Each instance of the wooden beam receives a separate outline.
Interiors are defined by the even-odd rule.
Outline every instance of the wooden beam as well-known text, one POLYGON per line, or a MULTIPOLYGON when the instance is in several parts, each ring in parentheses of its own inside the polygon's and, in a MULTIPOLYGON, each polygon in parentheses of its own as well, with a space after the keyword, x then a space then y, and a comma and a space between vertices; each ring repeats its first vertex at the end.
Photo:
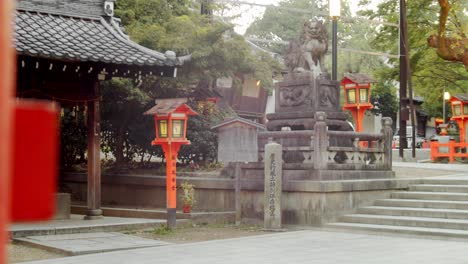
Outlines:
MULTIPOLYGON (((87 121, 88 127, 88 172, 87 213, 84 219, 90 220, 100 218, 102 217, 101 202, 101 174, 100 151, 100 104, 99 99, 95 101, 88 102, 88 117, 87 121)), ((100 93, 99 88, 99 83, 96 79, 93 84, 94 95, 97 97, 100 93)))

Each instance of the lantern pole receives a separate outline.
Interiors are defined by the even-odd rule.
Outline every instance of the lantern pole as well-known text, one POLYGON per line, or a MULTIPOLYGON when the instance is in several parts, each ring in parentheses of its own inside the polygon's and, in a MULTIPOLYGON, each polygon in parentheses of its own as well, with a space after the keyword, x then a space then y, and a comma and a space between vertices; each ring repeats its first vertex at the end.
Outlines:
POLYGON ((166 160, 166 186, 167 220, 167 228, 172 229, 176 227, 176 215, 177 201, 176 170, 176 165, 178 153, 181 145, 180 143, 174 142, 169 141, 168 144, 162 145, 165 154, 166 160))
POLYGON ((329 0, 329 14, 332 20, 332 80, 336 81, 337 79, 337 21, 340 15, 340 13, 341 5, 340 0, 329 0))

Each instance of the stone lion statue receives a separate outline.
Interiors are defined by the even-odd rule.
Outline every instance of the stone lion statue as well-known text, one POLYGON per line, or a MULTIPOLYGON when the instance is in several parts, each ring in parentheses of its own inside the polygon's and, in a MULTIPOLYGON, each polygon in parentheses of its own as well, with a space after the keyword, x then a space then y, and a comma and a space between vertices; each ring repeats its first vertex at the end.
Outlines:
POLYGON ((324 57, 328 49, 328 37, 326 29, 322 22, 322 21, 315 20, 313 21, 306 21, 303 26, 301 35, 299 39, 291 41, 287 50, 285 58, 285 62, 289 72, 313 71, 316 75, 321 72, 326 72, 324 61, 324 57), (317 69, 319 65, 321 69, 317 69))

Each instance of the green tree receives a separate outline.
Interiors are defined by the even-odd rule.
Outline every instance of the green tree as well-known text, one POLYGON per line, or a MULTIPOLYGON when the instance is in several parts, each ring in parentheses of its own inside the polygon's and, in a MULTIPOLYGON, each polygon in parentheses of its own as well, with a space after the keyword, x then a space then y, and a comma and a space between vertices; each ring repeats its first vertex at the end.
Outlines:
MULTIPOLYGON (((253 23, 246 31, 246 36, 274 41, 290 41, 299 37, 301 33, 303 23, 315 17, 325 21, 329 36, 329 54, 331 54, 332 45, 331 44, 331 24, 326 14, 328 1, 294 0, 284 0, 277 5, 281 8, 273 7, 266 8, 264 15, 253 23), (311 14, 298 11, 299 10, 311 10, 311 14)), ((341 48, 367 51, 371 50, 370 43, 375 36, 375 32, 373 28, 359 20, 350 19, 351 15, 347 1, 342 1, 343 18, 338 21, 338 77, 342 78, 345 72, 357 72, 371 74, 373 70, 383 65, 383 59, 379 57, 347 51, 341 48)), ((286 45, 271 43, 258 43, 263 47, 268 50, 284 55, 286 45)), ((327 69, 331 69, 331 56, 326 56, 326 65, 327 69)))
POLYGON ((85 154, 87 147, 87 143, 86 139, 87 135, 86 122, 84 110, 84 106, 80 108, 76 107, 64 107, 62 111, 61 120, 60 119, 61 152, 60 159, 61 169, 71 169, 75 165, 79 163, 85 162, 85 154))
MULTIPOLYGON (((235 79, 235 85, 240 85, 240 76, 249 74, 260 80, 264 88, 273 88, 272 77, 274 71, 279 71, 278 63, 265 53, 259 52, 254 53, 242 37, 232 32, 232 25, 212 20, 196 12, 190 11, 190 2, 183 0, 119 0, 116 12, 132 39, 149 48, 160 51, 172 50, 181 55, 191 54, 192 60, 184 64, 176 78, 168 78, 150 77, 137 84, 133 80, 117 79, 107 82, 103 85, 102 130, 106 148, 115 156, 117 164, 125 164, 137 158, 142 162, 153 156, 163 157, 159 147, 153 147, 149 144, 154 137, 154 121, 149 117, 141 115, 143 112, 153 106, 155 98, 193 97, 194 88, 201 81, 207 82, 209 86, 202 88, 210 89, 216 78, 229 76, 235 79)), ((181 151, 181 157, 186 160, 213 160, 216 155, 216 136, 209 128, 222 117, 232 114, 228 111, 215 109, 207 115, 191 118, 189 122, 188 137, 193 143, 181 151)))
MULTIPOLYGON (((427 38, 438 30, 438 21, 437 16, 439 11, 439 7, 436 0, 415 0, 413 1, 407 1, 407 18, 410 54, 410 64, 412 71, 412 76, 413 86, 416 94, 424 97, 423 109, 431 116, 441 116, 442 112, 442 98, 444 89, 453 93, 464 93, 468 92, 468 75, 461 63, 454 63, 445 61, 437 56, 436 50, 427 46, 427 38)), ((377 32, 375 40, 371 42, 371 46, 375 49, 392 53, 393 54, 398 54, 398 28, 386 25, 376 28, 377 32)), ((389 22, 398 23, 398 1, 386 1, 379 4, 377 11, 369 10, 361 11, 360 14, 372 19, 380 19, 389 22)), ((388 59, 387 67, 381 69, 376 77, 380 80, 391 83, 399 80, 399 64, 398 59, 388 59)), ((463 17, 463 8, 466 8, 466 1, 452 1, 456 3, 453 7, 453 12, 459 14, 463 17)), ((448 27, 453 29, 457 26, 452 21, 448 27)))

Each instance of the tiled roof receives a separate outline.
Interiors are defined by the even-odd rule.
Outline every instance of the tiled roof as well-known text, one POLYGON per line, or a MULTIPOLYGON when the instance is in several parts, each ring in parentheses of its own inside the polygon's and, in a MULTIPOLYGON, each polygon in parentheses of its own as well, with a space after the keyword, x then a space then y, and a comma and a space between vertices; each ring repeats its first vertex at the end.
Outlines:
POLYGON ((168 99, 156 99, 155 104, 156 102, 156 105, 144 113, 144 115, 166 115, 170 113, 172 113, 176 111, 181 111, 185 112, 189 115, 196 115, 197 113, 186 104, 187 102, 187 98, 170 98, 168 99))
POLYGON ((250 120, 239 117, 234 117, 236 118, 229 119, 222 122, 218 124, 211 127, 211 129, 217 129, 224 126, 234 123, 239 122, 237 123, 242 123, 250 126, 255 127, 261 130, 265 130, 266 129, 264 125, 254 122, 250 120))
POLYGON ((15 22, 15 45, 18 55, 23 55, 51 59, 88 62, 97 62, 128 65, 151 66, 178 66, 190 57, 175 57, 175 52, 160 53, 141 46, 130 40, 121 30, 114 18, 94 17, 76 17, 31 11, 17 10, 15 22))
POLYGON ((352 82, 357 83, 374 83, 377 81, 375 80, 369 76, 364 74, 358 73, 346 73, 344 77, 350 79, 352 82))
POLYGON ((452 96, 460 100, 461 101, 468 101, 468 94, 455 94, 452 96))

